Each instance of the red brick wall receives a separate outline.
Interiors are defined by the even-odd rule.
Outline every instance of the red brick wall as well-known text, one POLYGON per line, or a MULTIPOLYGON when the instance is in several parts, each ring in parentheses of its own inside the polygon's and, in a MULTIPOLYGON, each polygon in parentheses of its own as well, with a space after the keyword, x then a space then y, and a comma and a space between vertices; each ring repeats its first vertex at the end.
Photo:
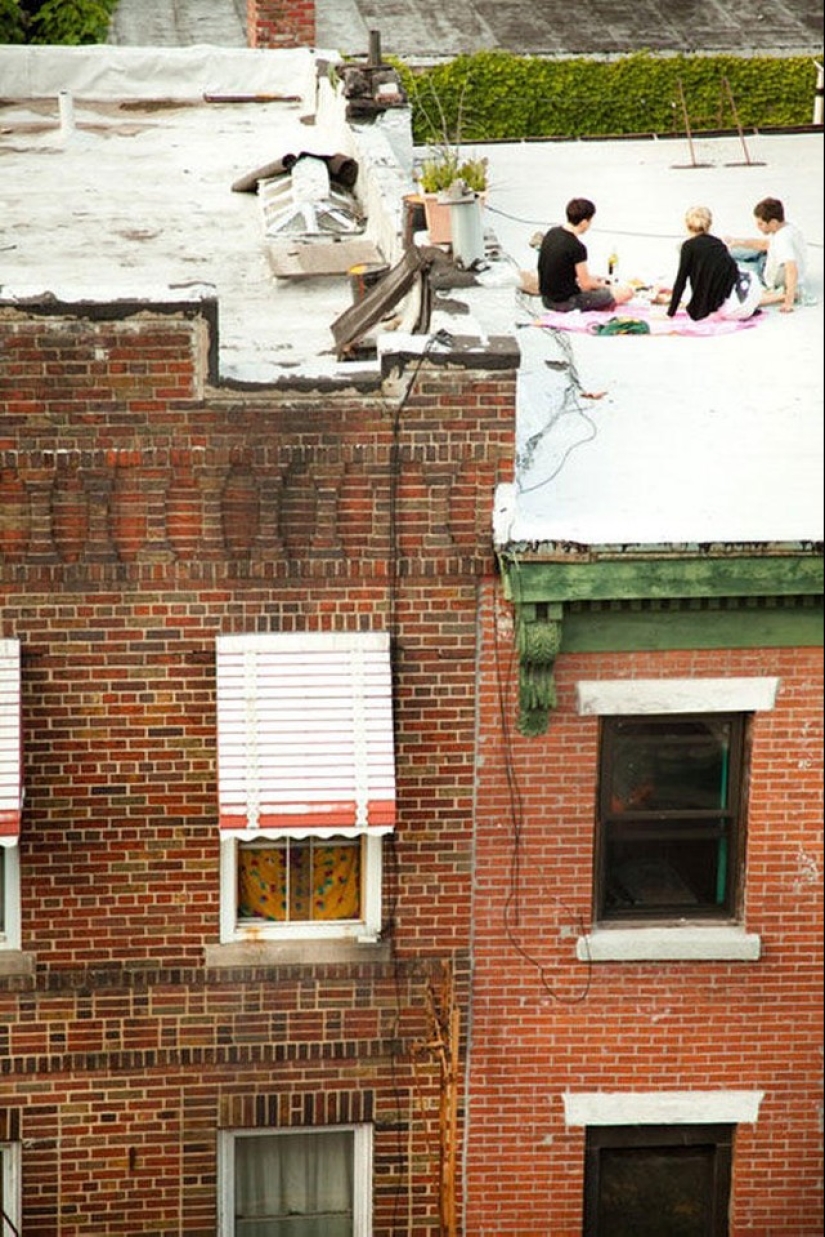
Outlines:
POLYGON ((367 1121, 375 1125, 375 1233, 387 1235, 404 1231, 410 1196, 414 1201, 415 1233, 437 1234, 438 1072, 431 1055, 415 1049, 427 1039, 422 968, 364 966, 355 978, 335 967, 235 973, 226 979, 206 978, 201 970, 150 968, 136 974, 73 971, 54 972, 50 983, 17 998, 0 991, 0 1016, 11 1025, 11 1053, 4 1051, 1 1133, 24 1141, 24 1231, 43 1237, 60 1234, 182 1234, 214 1237, 216 1229, 216 1146, 218 1129, 295 1127, 367 1121), (414 1162, 407 1159, 409 1122, 413 1125, 414 1162))
POLYGON ((453 970, 466 1033, 474 760, 478 580, 493 572, 489 528, 495 482, 511 475, 515 356, 499 372, 457 356, 407 366, 415 381, 401 411, 391 390, 240 393, 208 386, 213 344, 206 319, 189 310, 133 313, 116 322, 75 317, 52 308, 44 315, 0 311, 0 354, 14 357, 14 372, 0 371, 0 635, 21 640, 26 802, 21 840, 23 947, 37 962, 32 976, 0 973, 0 1131, 23 1143, 24 1231, 42 1236, 215 1237, 216 1131, 231 1126, 369 1120, 375 1127, 375 1237, 439 1232, 439 1076, 427 1012, 429 978, 442 963, 453 970), (206 969, 204 949, 218 942, 218 850, 215 757, 215 636, 229 631, 390 629, 393 641, 399 824, 385 848, 385 947, 376 961, 206 969))
POLYGON ((473 1023, 469 1108, 467 1237, 581 1237, 584 1130, 565 1127, 561 1097, 565 1091, 761 1089, 766 1093, 755 1126, 741 1125, 736 1136, 731 1237, 810 1237, 821 1230, 821 1083, 822 649, 763 649, 561 655, 556 662, 558 702, 545 736, 527 739, 517 734, 509 604, 500 603, 498 642, 494 638, 492 589, 487 589, 485 606, 478 812, 477 816, 473 1023), (576 937, 589 928, 598 718, 577 715, 574 692, 578 679, 779 675, 781 685, 776 709, 755 715, 747 845, 746 928, 761 935, 763 955, 758 963, 582 963, 575 960, 576 937), (505 670, 507 735, 502 734, 498 672, 505 670), (516 830, 519 835, 517 877, 511 880, 516 830), (508 896, 513 937, 503 927, 508 896))
POLYGON ((247 38, 250 47, 271 48, 298 47, 310 47, 315 45, 315 0, 247 0, 247 38))

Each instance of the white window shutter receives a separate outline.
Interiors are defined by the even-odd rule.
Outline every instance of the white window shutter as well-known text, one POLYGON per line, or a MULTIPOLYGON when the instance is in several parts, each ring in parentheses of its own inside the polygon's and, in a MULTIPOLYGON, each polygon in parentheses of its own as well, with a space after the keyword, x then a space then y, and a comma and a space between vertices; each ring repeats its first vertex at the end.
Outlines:
POLYGON ((294 835, 355 835, 368 831, 389 832, 395 823, 395 775, 389 637, 384 633, 271 633, 217 638, 218 771, 220 827, 242 837, 287 829, 294 835))
POLYGON ((0 639, 0 845, 9 846, 16 844, 19 837, 22 809, 21 712, 20 643, 15 639, 0 639))

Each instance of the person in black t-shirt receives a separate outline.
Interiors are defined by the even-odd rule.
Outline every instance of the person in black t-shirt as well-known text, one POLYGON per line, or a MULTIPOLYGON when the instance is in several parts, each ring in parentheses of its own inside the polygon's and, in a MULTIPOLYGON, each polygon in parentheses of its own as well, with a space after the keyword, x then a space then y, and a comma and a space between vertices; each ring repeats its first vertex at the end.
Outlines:
POLYGON ((587 266, 588 251, 580 238, 590 227, 596 208, 589 199, 575 198, 568 202, 566 209, 566 224, 549 228, 542 240, 538 258, 538 291, 544 306, 549 309, 564 312, 575 310, 610 310, 630 300, 633 293, 631 288, 613 285, 607 279, 591 275, 587 266))
POLYGON ((685 223, 690 237, 681 245, 679 267, 671 294, 667 313, 671 318, 676 314, 688 283, 691 294, 685 308, 691 319, 699 321, 713 314, 725 319, 743 319, 753 315, 760 303, 762 287, 755 272, 747 272, 740 269, 724 241, 710 233, 712 213, 706 206, 693 206, 686 212, 685 223))

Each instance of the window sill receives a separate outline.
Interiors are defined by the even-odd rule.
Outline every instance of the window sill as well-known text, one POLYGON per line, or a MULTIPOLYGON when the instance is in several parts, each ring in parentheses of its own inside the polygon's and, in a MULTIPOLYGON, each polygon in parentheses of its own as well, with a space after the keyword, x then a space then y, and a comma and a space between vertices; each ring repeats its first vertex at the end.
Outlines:
POLYGON ((12 948, 0 948, 0 976, 33 975, 35 971, 35 954, 12 948))
POLYGON ((761 951, 761 939, 759 935, 746 933, 742 928, 727 926, 698 926, 693 925, 667 927, 645 927, 597 929, 577 940, 576 951, 579 960, 594 962, 682 961, 758 961, 761 951))
POLYGON ((231 968, 267 967, 281 965, 298 965, 362 963, 366 961, 390 961, 391 953, 389 942, 374 941, 305 939, 299 940, 236 942, 205 946, 205 966, 210 969, 231 968))

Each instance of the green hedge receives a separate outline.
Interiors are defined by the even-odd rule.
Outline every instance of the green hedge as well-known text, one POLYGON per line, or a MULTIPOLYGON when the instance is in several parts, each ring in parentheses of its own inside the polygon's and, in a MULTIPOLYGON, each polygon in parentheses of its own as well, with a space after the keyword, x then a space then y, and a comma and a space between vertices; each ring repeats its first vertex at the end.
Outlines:
POLYGON ((551 60, 490 50, 421 69, 394 61, 413 108, 413 136, 417 144, 554 137, 589 137, 655 133, 662 135, 716 129, 794 127, 811 123, 816 82, 815 57, 660 56, 639 52, 604 61, 581 58, 551 60))
POLYGON ((0 0, 0 43, 64 45, 75 45, 103 43, 107 38, 111 16, 119 0, 0 0))

